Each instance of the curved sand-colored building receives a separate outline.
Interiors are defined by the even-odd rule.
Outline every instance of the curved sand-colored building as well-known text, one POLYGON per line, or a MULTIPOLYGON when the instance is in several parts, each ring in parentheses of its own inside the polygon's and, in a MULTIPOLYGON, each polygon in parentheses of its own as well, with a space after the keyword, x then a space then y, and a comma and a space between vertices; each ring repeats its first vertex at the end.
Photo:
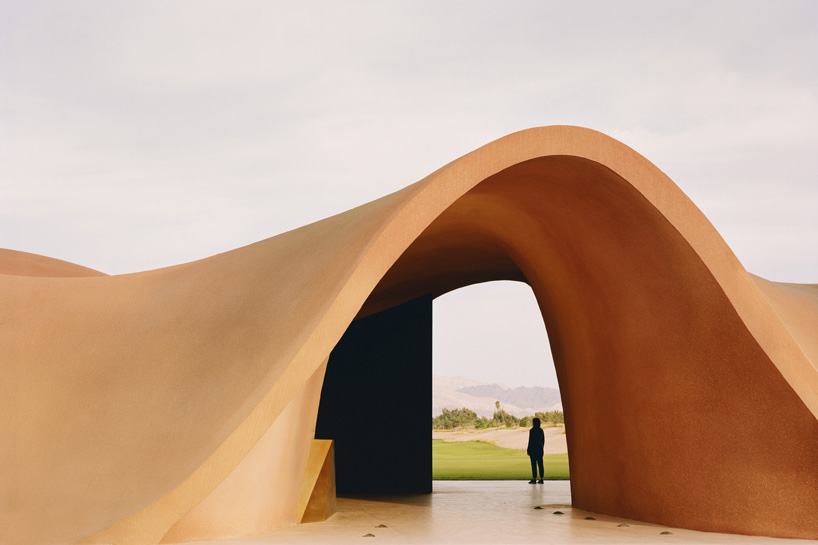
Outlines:
POLYGON ((587 510, 690 529, 818 539, 818 286, 773 283, 748 274, 700 210, 660 170, 626 146, 590 129, 550 126, 512 134, 464 156, 405 189, 337 216, 201 261, 143 273, 112 276, 62 262, 9 251, 1 254, 0 298, 0 541, 4 543, 162 543, 251 534, 297 522, 326 359, 352 321, 427 294, 436 296, 472 283, 503 279, 526 281, 535 292, 549 335, 566 413, 573 504, 587 510))

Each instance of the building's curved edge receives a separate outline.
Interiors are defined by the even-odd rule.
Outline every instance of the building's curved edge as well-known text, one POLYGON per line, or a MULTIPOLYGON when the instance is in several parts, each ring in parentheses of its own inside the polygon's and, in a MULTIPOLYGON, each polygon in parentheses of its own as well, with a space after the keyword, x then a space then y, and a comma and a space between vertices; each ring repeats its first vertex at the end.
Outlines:
POLYGON ((74 277, 107 276, 107 274, 90 268, 54 258, 39 255, 15 250, 0 248, 0 275, 39 277, 74 277))

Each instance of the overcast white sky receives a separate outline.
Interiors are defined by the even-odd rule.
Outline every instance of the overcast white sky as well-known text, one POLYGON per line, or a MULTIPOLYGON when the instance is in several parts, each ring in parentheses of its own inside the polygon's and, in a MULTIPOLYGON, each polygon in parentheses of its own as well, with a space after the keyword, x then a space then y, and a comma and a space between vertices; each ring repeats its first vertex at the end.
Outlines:
MULTIPOLYGON (((461 155, 503 135, 532 126, 570 124, 595 128, 628 144, 665 171, 705 213, 750 272, 778 281, 818 282, 818 1, 505 1, 313 1, 43 2, 0 2, 0 246, 51 256, 117 274, 182 263, 241 246, 337 213, 402 188, 461 155)), ((436 301, 436 372, 519 385, 555 385, 544 330, 528 287, 501 284, 463 289, 436 301), (475 324, 458 328, 464 317, 475 324)))

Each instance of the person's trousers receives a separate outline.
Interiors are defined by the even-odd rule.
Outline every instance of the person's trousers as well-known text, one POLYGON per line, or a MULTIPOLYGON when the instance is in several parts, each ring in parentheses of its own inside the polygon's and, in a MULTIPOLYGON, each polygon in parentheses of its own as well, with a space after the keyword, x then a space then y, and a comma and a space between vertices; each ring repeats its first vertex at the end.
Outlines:
POLYGON ((537 481, 537 467, 539 467, 539 480, 544 480, 544 473, 543 456, 536 457, 534 456, 530 456, 532 472, 532 479, 537 481))

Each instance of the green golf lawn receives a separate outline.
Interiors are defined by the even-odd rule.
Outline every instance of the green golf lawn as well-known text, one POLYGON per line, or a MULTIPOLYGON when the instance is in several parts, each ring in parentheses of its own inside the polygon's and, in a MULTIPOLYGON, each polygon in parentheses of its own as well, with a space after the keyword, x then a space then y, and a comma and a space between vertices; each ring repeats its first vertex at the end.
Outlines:
MULTIPOLYGON (((432 450, 433 456, 433 480, 527 480, 531 478, 530 460, 524 451, 515 450, 498 447, 492 444, 476 441, 446 443, 442 440, 433 440, 432 450)), ((567 454, 544 455, 544 465, 545 479, 554 480, 562 480, 569 479, 568 460, 567 454)))

